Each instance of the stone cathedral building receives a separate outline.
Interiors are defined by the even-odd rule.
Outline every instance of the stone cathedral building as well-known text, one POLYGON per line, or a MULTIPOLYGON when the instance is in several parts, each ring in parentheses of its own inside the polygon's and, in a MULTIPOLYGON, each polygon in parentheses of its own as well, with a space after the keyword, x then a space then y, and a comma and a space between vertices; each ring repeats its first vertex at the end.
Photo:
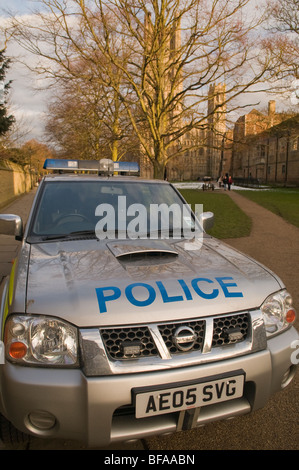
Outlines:
MULTIPOLYGON (((270 100, 268 104, 268 110, 264 113, 254 109, 247 114, 239 117, 231 129, 227 129, 226 102, 226 88, 224 83, 210 85, 207 95, 206 119, 199 127, 188 132, 174 144, 173 153, 179 152, 178 156, 171 158, 166 165, 165 178, 172 181, 202 180, 206 175, 215 180, 220 176, 229 173, 236 183, 256 182, 283 185, 299 185, 299 114, 276 113, 276 101, 270 100)), ((178 24, 170 40, 168 60, 175 56, 175 51, 180 48, 181 42, 180 28, 178 24)), ((140 162, 141 176, 148 178, 153 178, 153 168, 151 163, 145 155, 140 154, 140 162)), ((178 118, 181 108, 179 102, 172 112, 169 120, 176 119, 176 126, 181 125, 178 118)), ((170 67, 169 83, 171 83, 171 73, 175 73, 174 69, 170 67)), ((182 81, 179 85, 178 91, 182 91, 182 81)), ((165 86, 166 94, 170 85, 165 86)))
MULTIPOLYGON (((165 177, 169 180, 175 181, 198 180, 206 176, 216 179, 222 174, 228 171, 227 158, 224 158, 226 149, 224 142, 224 137, 226 134, 226 117, 225 94, 225 84, 210 85, 208 96, 207 118, 202 124, 200 128, 194 129, 181 138, 179 144, 181 148, 180 155, 169 160, 166 168, 165 177)), ((140 157, 141 176, 147 178, 153 178, 153 169, 151 164, 144 155, 140 157)))
POLYGON ((255 183, 261 183, 272 184, 280 186, 299 186, 299 113, 277 113, 275 107, 276 104, 274 100, 270 100, 268 104, 268 113, 263 113, 254 109, 247 114, 239 117, 234 126, 233 133, 233 144, 229 156, 230 166, 230 170, 233 175, 236 182, 248 184, 255 183))

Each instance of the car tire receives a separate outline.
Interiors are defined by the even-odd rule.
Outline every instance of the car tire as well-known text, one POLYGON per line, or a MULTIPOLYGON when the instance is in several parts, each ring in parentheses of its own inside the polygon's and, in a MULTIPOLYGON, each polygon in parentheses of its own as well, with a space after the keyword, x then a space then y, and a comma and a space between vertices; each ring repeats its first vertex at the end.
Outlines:
POLYGON ((13 424, 8 421, 4 416, 0 414, 0 442, 2 441, 6 449, 27 450, 30 442, 30 436, 20 431, 13 426, 13 424))

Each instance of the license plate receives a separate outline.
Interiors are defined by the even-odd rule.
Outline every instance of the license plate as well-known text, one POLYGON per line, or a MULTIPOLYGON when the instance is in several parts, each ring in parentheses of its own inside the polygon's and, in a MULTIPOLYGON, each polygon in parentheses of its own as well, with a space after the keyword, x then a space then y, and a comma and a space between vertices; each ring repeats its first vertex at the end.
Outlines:
POLYGON ((172 384, 168 386, 156 388, 151 390, 147 389, 133 389, 135 397, 136 418, 142 418, 200 407, 238 398, 243 397, 244 379, 244 374, 228 376, 218 378, 205 379, 204 381, 193 381, 176 384, 172 384))

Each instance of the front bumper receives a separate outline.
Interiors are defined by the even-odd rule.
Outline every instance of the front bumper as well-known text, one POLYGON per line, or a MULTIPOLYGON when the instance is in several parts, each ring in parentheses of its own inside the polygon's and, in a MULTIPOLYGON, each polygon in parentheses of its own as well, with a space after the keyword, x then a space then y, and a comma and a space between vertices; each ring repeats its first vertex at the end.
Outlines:
POLYGON ((79 369, 67 370, 36 368, 17 366, 10 363, 0 366, 1 392, 1 413, 22 431, 39 437, 64 438, 86 441, 89 446, 106 446, 112 442, 143 438, 156 434, 174 432, 181 429, 182 421, 178 412, 146 418, 136 419, 132 407, 132 388, 164 385, 169 383, 186 381, 227 374, 241 369, 247 374, 243 397, 233 400, 203 407, 193 423, 193 428, 215 420, 229 418, 255 410, 264 406, 271 395, 281 389, 286 383, 290 382, 296 367, 291 360, 293 350, 291 344, 299 339, 299 335, 294 328, 290 329, 268 341, 267 349, 240 357, 211 363, 153 372, 99 377, 86 377, 79 369), (40 412, 55 417, 55 423, 48 429, 45 421, 45 426, 36 427, 29 417, 40 412))

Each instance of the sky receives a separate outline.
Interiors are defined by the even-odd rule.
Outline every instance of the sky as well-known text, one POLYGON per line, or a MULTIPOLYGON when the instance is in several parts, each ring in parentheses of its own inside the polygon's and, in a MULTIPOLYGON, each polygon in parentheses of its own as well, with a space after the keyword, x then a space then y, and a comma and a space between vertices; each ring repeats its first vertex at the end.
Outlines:
POLYGON ((10 10, 15 13, 23 14, 29 11, 31 7, 35 7, 37 3, 31 0, 0 0, 1 10, 5 10, 6 9, 10 10))
MULTIPOLYGON (((11 79, 12 83, 9 95, 9 99, 10 111, 20 123, 20 127, 28 130, 24 140, 29 140, 33 137, 41 142, 45 140, 43 133, 47 109, 47 104, 49 101, 50 92, 46 90, 35 91, 41 88, 40 83, 35 75, 15 60, 14 59, 7 74, 6 79, 11 79)), ((7 15, 7 11, 19 15, 29 14, 33 10, 40 6, 38 0, 0 0, 0 23, 7 15)), ((6 56, 13 58, 22 55, 24 56, 24 52, 14 41, 9 42, 6 56)), ((256 103, 261 100, 260 107, 266 108, 268 100, 274 98, 268 95, 264 96, 255 96, 252 102, 256 103)), ((34 60, 28 53, 25 57, 27 62, 34 60)), ((252 100, 252 96, 242 98, 246 100, 252 100)), ((248 109, 244 112, 249 112, 250 108, 248 109)))
MULTIPOLYGON (((40 141, 44 138, 43 133, 46 108, 46 104, 48 99, 48 93, 44 92, 38 92, 34 89, 38 86, 37 77, 13 58, 25 55, 23 51, 12 40, 8 45, 6 56, 12 58, 12 62, 6 76, 6 80, 12 80, 11 87, 9 93, 9 110, 15 117, 20 124, 19 128, 26 132, 25 139, 26 141, 34 138, 40 141)), ((8 11, 14 14, 22 15, 28 13, 33 9, 37 7, 37 2, 30 0, 0 0, 0 17, 6 17, 8 11)), ((32 60, 28 56, 26 60, 32 60)))

